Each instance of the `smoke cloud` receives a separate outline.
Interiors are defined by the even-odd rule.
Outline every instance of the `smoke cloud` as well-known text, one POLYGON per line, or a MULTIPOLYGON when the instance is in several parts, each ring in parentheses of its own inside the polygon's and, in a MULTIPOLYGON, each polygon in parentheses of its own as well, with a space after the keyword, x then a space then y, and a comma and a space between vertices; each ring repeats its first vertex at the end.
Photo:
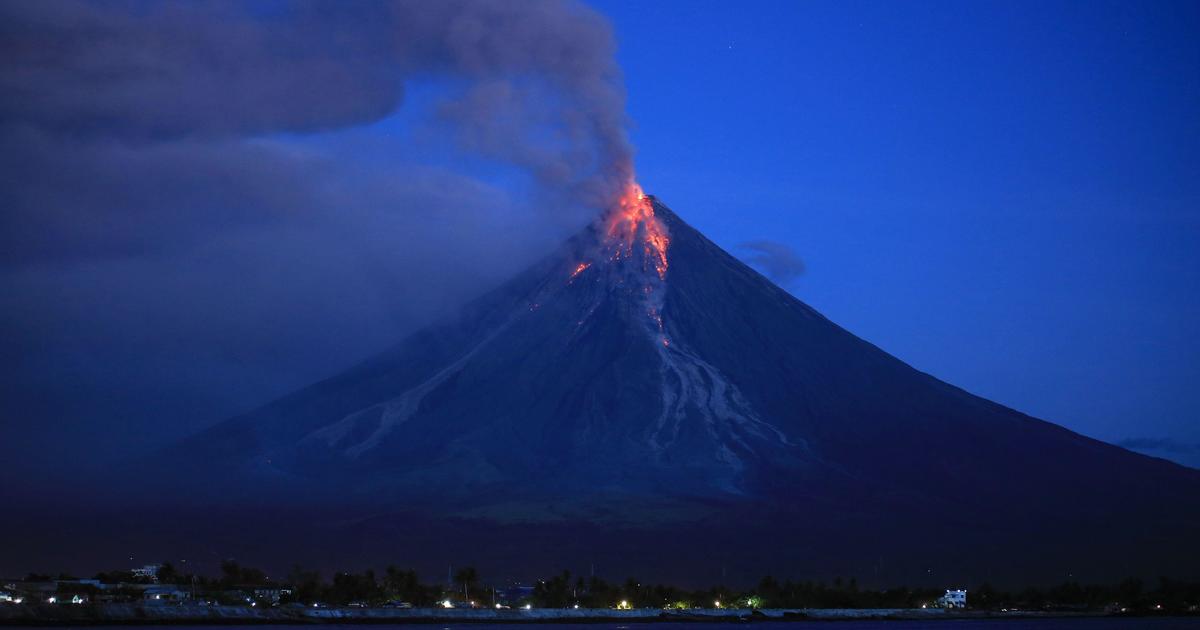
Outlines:
POLYGON ((770 278, 778 284, 783 285, 789 284, 804 274, 806 270, 806 266, 798 254, 788 244, 767 240, 755 240, 739 244, 738 248, 744 251, 743 259, 749 264, 761 270, 770 278))
POLYGON ((32 0, 0 3, 0 350, 0 414, 7 426, 0 459, 38 466, 49 448, 112 455, 168 440, 317 379, 383 347, 514 272, 610 203, 632 174, 632 151, 626 136, 625 95, 610 26, 599 14, 569 0, 198 2, 32 0))
POLYGON ((365 2, 324 2, 313 0, 282 5, 241 3, 17 2, 0 5, 0 86, 5 93, 0 112, 5 122, 87 137, 119 137, 149 141, 186 136, 248 136, 279 132, 312 132, 366 123, 382 118, 400 106, 406 79, 434 76, 462 81, 463 87, 442 105, 442 119, 455 123, 462 146, 525 168, 543 182, 571 187, 593 205, 607 202, 632 171, 631 149, 626 136, 625 97, 611 28, 598 14, 565 0, 476 0, 365 2))

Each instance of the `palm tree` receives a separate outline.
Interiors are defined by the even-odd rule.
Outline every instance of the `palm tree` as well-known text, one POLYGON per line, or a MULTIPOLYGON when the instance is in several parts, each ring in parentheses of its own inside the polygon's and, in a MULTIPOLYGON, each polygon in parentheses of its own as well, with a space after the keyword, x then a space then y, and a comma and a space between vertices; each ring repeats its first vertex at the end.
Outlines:
POLYGON ((470 587, 474 586, 478 580, 478 575, 475 567, 464 567, 455 574, 455 581, 462 584, 465 599, 470 599, 469 593, 470 587))

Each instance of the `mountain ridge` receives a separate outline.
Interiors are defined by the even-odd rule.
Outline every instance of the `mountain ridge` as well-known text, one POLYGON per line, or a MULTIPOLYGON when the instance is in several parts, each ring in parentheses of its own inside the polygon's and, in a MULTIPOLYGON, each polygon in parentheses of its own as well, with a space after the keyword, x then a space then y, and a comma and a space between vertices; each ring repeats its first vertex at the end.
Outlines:
MULTIPOLYGON (((743 493, 731 474, 719 474, 688 454, 694 448, 709 448, 705 460, 723 459, 725 468, 739 468, 739 455, 766 456, 772 467, 789 468, 805 455, 832 474, 845 474, 829 450, 845 452, 848 440, 831 438, 863 431, 853 412, 837 407, 868 392, 889 387, 895 412, 934 391, 968 410, 958 410, 956 430, 986 418, 994 422, 1043 422, 980 398, 919 371, 844 330, 693 230, 660 201, 649 198, 655 215, 671 235, 671 268, 662 276, 662 313, 641 318, 641 304, 624 284, 648 266, 635 247, 629 266, 596 260, 602 227, 592 226, 518 276, 469 304, 456 322, 420 331, 374 359, 202 434, 240 433, 236 424, 254 422, 259 463, 292 473, 314 465, 395 471, 420 460, 437 478, 439 462, 420 453, 458 439, 460 460, 474 460, 469 477, 454 484, 502 482, 506 465, 530 474, 576 465, 543 451, 538 462, 520 461, 459 437, 480 430, 515 451, 521 446, 509 438, 557 442, 550 433, 563 430, 548 418, 579 420, 575 443, 556 445, 584 458, 604 443, 604 457, 623 459, 615 444, 636 434, 655 448, 641 448, 637 459, 656 454, 662 440, 686 444, 668 457, 672 466, 691 465, 729 496, 743 493), (537 353, 557 355, 505 385, 525 391, 526 399, 495 390, 496 400, 540 414, 540 434, 518 424, 498 431, 464 417, 483 408, 460 409, 438 420, 458 426, 460 434, 437 433, 445 427, 429 420, 404 443, 381 448, 403 424, 422 421, 438 405, 461 405, 455 396, 475 398, 488 379, 503 378, 503 369, 530 365, 537 353), (601 432, 588 422, 627 415, 656 416, 656 423, 629 427, 621 437, 601 432), (798 365, 779 352, 819 354, 818 366, 798 365), (656 316, 664 347, 644 343, 637 335, 653 329, 656 316), (762 379, 784 386, 752 389, 749 401, 741 390, 762 379), (707 422, 712 445, 694 431, 699 421, 707 422), (574 326, 576 330, 560 334, 535 330, 532 320, 549 330, 574 326), (658 401, 649 384, 657 379, 665 399, 658 401), (547 379, 566 382, 549 397, 547 379), (809 323, 804 335, 791 334, 797 321, 809 323), (597 378, 620 394, 607 398, 597 378), (817 454, 807 444, 814 438, 823 445, 817 454), (621 408, 632 398, 642 407, 621 408), (757 448, 738 443, 745 439, 756 440, 757 448), (786 321, 765 321, 764 312, 786 321), (764 338, 782 340, 775 349, 764 338), (273 418, 269 409, 287 409, 273 418), (775 426, 782 417, 790 426, 775 426)), ((945 420, 929 413, 907 414, 905 428, 926 432, 944 428, 945 420)), ((871 431, 895 431, 900 420, 878 413, 871 431)), ((603 487, 604 470, 579 481, 603 487)), ((664 483, 690 485, 678 475, 667 475, 664 483)), ((1066 432, 1080 447, 1089 438, 1066 432)))
POLYGON ((886 556, 902 577, 931 559, 966 575, 979 566, 996 567, 996 574, 1053 576, 1065 566, 1120 577, 1140 570, 1189 576, 1200 557, 1200 472, 1112 446, 994 403, 921 372, 845 330, 711 242, 653 196, 615 227, 612 219, 598 221, 510 280, 467 304, 458 317, 418 331, 371 359, 164 450, 150 467, 169 471, 164 492, 148 474, 136 478, 150 502, 255 508, 225 525, 234 540, 262 528, 254 554, 294 555, 298 541, 322 541, 311 551, 324 558, 372 556, 380 544, 424 567, 444 566, 446 550, 486 566, 554 571, 602 556, 641 575, 686 578, 710 562, 693 550, 719 545, 721 561, 749 575, 802 567, 836 576, 845 566, 870 567, 886 556))

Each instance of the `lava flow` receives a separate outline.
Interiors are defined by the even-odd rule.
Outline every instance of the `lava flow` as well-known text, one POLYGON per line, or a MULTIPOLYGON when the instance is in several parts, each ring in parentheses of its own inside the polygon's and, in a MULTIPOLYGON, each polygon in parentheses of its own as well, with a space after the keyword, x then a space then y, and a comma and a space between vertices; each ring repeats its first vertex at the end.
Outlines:
POLYGON ((631 181, 607 218, 607 237, 613 248, 613 259, 631 256, 636 243, 640 240, 646 259, 651 261, 660 279, 665 279, 668 267, 667 250, 669 243, 666 228, 655 215, 653 205, 636 182, 631 181))
POLYGON ((569 280, 573 281, 577 276, 589 267, 590 267, 590 263, 584 262, 583 263, 579 263, 570 276, 569 280))
POLYGON ((649 272, 652 266, 656 276, 647 274, 642 288, 647 313, 652 323, 653 334, 665 349, 669 346, 662 315, 663 299, 662 287, 668 268, 667 250, 670 243, 666 227, 655 214, 653 203, 644 193, 636 182, 631 180, 606 219, 607 242, 611 252, 610 259, 614 262, 624 258, 635 264, 639 258, 643 272, 649 272), (641 249, 641 256, 635 256, 636 247, 641 249))

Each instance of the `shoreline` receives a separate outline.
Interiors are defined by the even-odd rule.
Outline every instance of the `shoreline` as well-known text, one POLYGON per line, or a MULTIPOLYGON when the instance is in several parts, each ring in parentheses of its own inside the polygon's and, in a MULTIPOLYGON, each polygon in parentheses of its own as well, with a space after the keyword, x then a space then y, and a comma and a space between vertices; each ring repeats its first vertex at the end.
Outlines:
POLYGON ((338 624, 431 624, 452 622, 477 624, 600 623, 620 622, 651 623, 810 622, 913 620, 1023 619, 1097 617, 1127 617, 1131 615, 1084 611, 954 611, 942 609, 704 609, 677 611, 658 609, 617 610, 613 609, 452 609, 430 608, 393 609, 375 608, 254 608, 242 606, 144 606, 136 604, 100 604, 76 606, 0 606, 0 626, 43 626, 47 627, 137 625, 305 625, 338 624))

